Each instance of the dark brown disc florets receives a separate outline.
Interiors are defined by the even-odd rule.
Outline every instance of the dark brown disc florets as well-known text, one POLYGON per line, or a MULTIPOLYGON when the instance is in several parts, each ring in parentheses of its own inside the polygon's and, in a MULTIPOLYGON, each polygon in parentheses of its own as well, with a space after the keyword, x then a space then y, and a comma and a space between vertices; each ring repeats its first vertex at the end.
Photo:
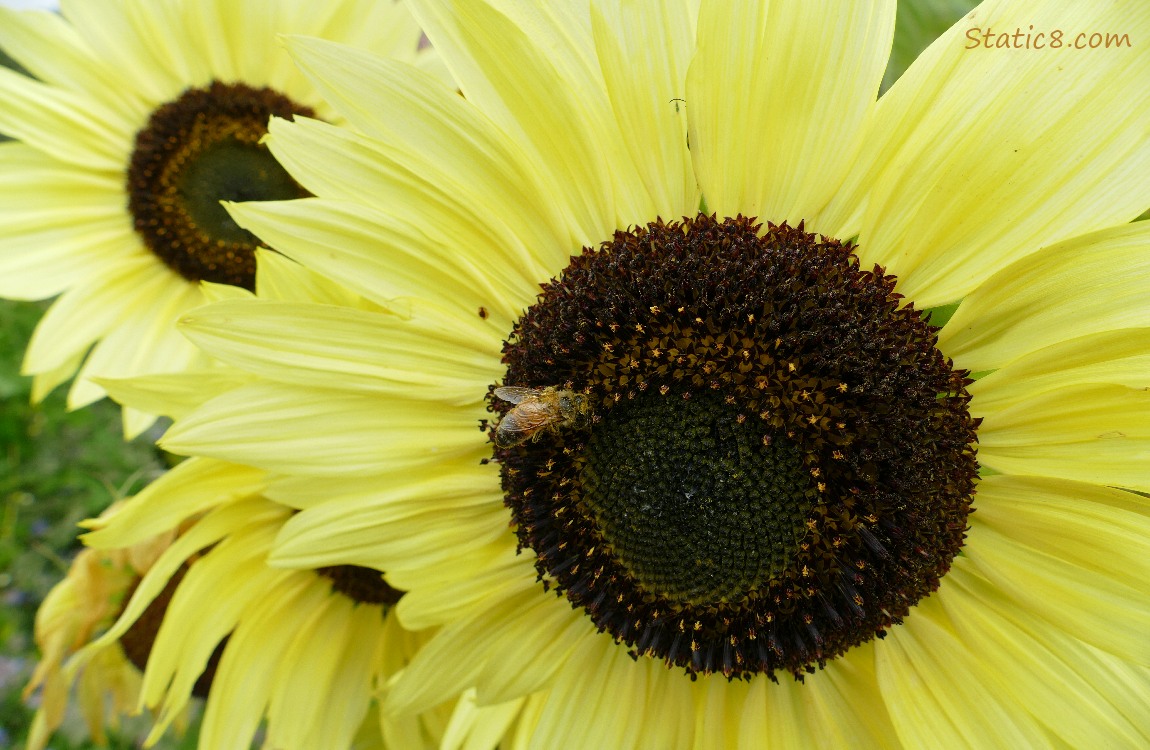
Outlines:
POLYGON ((357 603, 387 607, 397 604, 405 592, 392 587, 385 581, 381 572, 371 568, 352 565, 338 565, 316 569, 317 574, 331 581, 333 592, 341 594, 357 603))
MULTIPOLYGON (((968 372, 956 370, 935 346, 937 330, 895 292, 895 279, 878 267, 864 272, 850 246, 785 225, 761 227, 753 219, 701 217, 616 233, 612 241, 578 255, 517 322, 504 348, 505 384, 526 388, 562 387, 586 395, 594 412, 589 429, 551 429, 531 441, 495 450, 521 546, 535 550, 540 578, 636 654, 655 656, 692 674, 720 671, 731 678, 784 670, 798 677, 901 621, 915 603, 935 589, 963 542, 978 469, 975 454, 977 420, 968 415, 968 372)), ((504 415, 510 405, 491 396, 491 410, 504 415)))
POLYGON ((127 175, 128 204, 136 230, 146 246, 170 268, 191 282, 204 280, 254 289, 255 249, 261 246, 258 238, 236 225, 219 201, 280 200, 305 197, 308 193, 293 180, 261 143, 271 115, 290 119, 296 114, 311 116, 313 111, 270 89, 214 82, 209 87, 188 89, 176 99, 156 109, 137 137, 127 175))

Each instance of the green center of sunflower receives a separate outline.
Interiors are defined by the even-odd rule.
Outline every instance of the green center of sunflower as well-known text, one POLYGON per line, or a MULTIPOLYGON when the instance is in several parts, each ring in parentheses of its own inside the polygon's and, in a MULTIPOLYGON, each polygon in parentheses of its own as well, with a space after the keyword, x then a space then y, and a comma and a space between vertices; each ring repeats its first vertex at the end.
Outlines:
POLYGON ((600 531, 638 587, 670 599, 699 604, 742 599, 785 571, 798 548, 809 512, 818 495, 795 444, 785 438, 765 442, 760 428, 711 392, 692 399, 666 398, 649 392, 619 406, 591 435, 585 451, 578 461, 581 494, 600 531))
POLYGON ((203 280, 253 289, 255 268, 254 252, 261 242, 233 221, 219 201, 282 200, 307 196, 261 143, 270 116, 313 115, 311 110, 270 89, 215 82, 206 88, 188 89, 177 99, 156 109, 146 127, 138 133, 127 177, 129 208, 135 228, 148 248, 174 271, 193 283, 203 280))
POLYGON ((914 604, 935 589, 962 544, 978 469, 975 453, 977 421, 968 415, 967 372, 954 369, 935 347, 937 330, 895 292, 895 280, 878 267, 863 271, 850 245, 783 225, 762 227, 750 219, 697 218, 620 232, 598 249, 584 249, 517 322, 504 347, 505 387, 491 388, 490 408, 502 418, 492 429, 506 497, 521 545, 535 551, 539 577, 632 651, 696 674, 719 671, 732 678, 782 670, 799 677, 900 622, 914 604))

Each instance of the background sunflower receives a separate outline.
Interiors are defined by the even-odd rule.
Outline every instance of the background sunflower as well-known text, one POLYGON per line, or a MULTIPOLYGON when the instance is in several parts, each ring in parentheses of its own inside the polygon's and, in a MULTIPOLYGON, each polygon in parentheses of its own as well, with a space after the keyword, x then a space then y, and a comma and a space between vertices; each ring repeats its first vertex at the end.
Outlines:
MULTIPOLYGON (((258 143, 270 114, 333 116, 279 47, 277 34, 303 33, 338 39, 432 68, 430 52, 419 50, 420 30, 398 3, 347 0, 322 6, 289 0, 272 5, 223 2, 98 0, 64 5, 61 13, 0 9, 0 45, 26 69, 27 76, 0 68, 0 131, 17 140, 0 145, 0 296, 33 301, 61 295, 48 309, 30 340, 22 369, 33 376, 32 396, 36 401, 79 372, 69 392, 69 407, 85 406, 104 394, 91 377, 178 371, 206 364, 170 326, 179 314, 203 302, 197 283, 202 280, 250 286, 257 240, 233 224, 220 207, 218 200, 300 196, 300 190, 258 143)), ((134 436, 152 421, 147 415, 125 411, 125 433, 134 436)))

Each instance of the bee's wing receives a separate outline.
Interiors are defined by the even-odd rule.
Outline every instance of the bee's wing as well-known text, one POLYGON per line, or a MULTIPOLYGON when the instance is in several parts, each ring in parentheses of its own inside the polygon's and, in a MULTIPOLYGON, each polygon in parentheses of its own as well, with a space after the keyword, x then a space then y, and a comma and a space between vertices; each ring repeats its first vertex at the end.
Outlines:
POLYGON ((530 397, 537 395, 538 391, 530 388, 511 386, 501 386, 494 389, 494 395, 499 398, 513 404, 517 404, 530 397))
POLYGON ((508 434, 521 433, 531 433, 545 426, 554 420, 554 413, 541 403, 527 402, 517 407, 503 417, 498 426, 498 430, 508 434))

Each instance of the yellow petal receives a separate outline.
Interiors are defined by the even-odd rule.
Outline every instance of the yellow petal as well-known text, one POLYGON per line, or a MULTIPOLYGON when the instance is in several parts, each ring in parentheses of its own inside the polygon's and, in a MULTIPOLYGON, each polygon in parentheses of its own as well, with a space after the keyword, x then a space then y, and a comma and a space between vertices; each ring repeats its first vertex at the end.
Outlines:
MULTIPOLYGON (((293 629, 295 637, 282 654, 277 669, 277 679, 267 711, 268 743, 270 747, 289 747, 298 742, 300 747, 321 747, 328 743, 335 748, 348 747, 365 714, 372 695, 372 679, 377 668, 375 653, 381 628, 379 607, 365 607, 368 611, 357 616, 353 613, 354 603, 346 597, 328 594, 318 605, 302 613, 293 629), (327 710, 316 712, 316 695, 328 696, 333 703, 327 710), (372 619, 374 623, 365 621, 363 614, 372 619)), ((317 578, 315 586, 328 588, 317 578)))
POLYGON ((170 273, 145 257, 123 259, 87 284, 69 290, 53 303, 34 331, 25 354, 24 373, 31 374, 52 370, 106 334, 114 327, 122 324, 130 318, 137 307, 146 305, 164 291, 170 291, 170 273))
POLYGON ((495 644, 486 656, 488 665, 476 682, 477 699, 481 705, 494 705, 526 696, 542 688, 548 687, 557 672, 563 668, 571 652, 593 628, 581 611, 573 611, 565 603, 544 595, 537 595, 530 608, 530 628, 519 628, 516 638, 505 638, 495 644), (538 665, 551 668, 523 669, 522 662, 525 656, 538 665))
POLYGON ((385 748, 415 748, 419 750, 434 750, 439 747, 433 740, 443 734, 441 718, 451 704, 443 704, 422 715, 393 715, 384 713, 382 706, 393 688, 395 675, 403 671, 426 640, 422 635, 407 633, 400 626, 390 611, 385 618, 385 637, 389 646, 381 653, 382 675, 387 681, 375 694, 379 705, 376 717, 380 724, 385 748))
POLYGON ((107 109, 92 99, 81 94, 52 87, 0 66, 0 131, 62 161, 95 171, 121 172, 126 168, 134 130, 123 122, 118 114, 107 109))
POLYGON ((259 248, 256 252, 257 263, 256 296, 262 299, 295 302, 308 302, 360 309, 375 308, 362 298, 343 287, 274 251, 259 248))
POLYGON ((652 219, 656 212, 631 161, 609 101, 595 51, 587 4, 457 3, 446 0, 423 0, 412 4, 413 12, 459 83, 462 93, 529 154, 529 160, 542 175, 544 194, 563 209, 578 246, 599 244, 617 227, 652 219))
POLYGON ((228 284, 205 281, 201 281, 198 286, 203 295, 204 304, 216 302, 238 300, 250 300, 256 296, 246 289, 228 284))
MULTIPOLYGON (((744 701, 737 701, 736 711, 723 711, 720 707, 725 693, 722 682, 712 677, 705 678, 708 701, 703 714, 705 720, 699 731, 701 741, 708 747, 719 748, 735 744, 725 739, 726 724, 731 724, 731 729, 738 729, 738 748, 747 750, 765 744, 781 747, 798 747, 808 741, 814 742, 805 686, 784 675, 777 686, 759 676, 752 682, 744 701), (728 719, 727 713, 737 714, 728 719)), ((836 719, 836 723, 844 720, 841 716, 836 719)))
POLYGON ((397 612, 404 626, 415 631, 448 623, 488 607, 489 603, 536 587, 533 554, 516 555, 513 535, 505 534, 487 546, 472 545, 441 561, 418 569, 389 571, 388 581, 408 592, 397 606, 397 612))
POLYGON ((960 637, 970 643, 977 643, 984 658, 978 684, 1006 701, 1019 705, 1044 724, 1059 738, 1072 747, 1136 747, 1144 744, 1150 737, 1139 731, 1108 698, 1115 690, 1109 684, 1090 684, 1079 672, 1092 670, 1091 660, 1076 660, 1070 652, 1050 648, 1043 643, 1045 631, 1055 629, 1046 621, 1023 614, 1015 601, 979 577, 968 573, 967 560, 960 559, 947 576, 948 586, 955 587, 962 595, 941 598, 960 637))
POLYGON ((175 322, 181 314, 201 304, 203 300, 200 289, 175 276, 168 269, 158 267, 153 270, 158 277, 153 287, 146 278, 139 278, 142 294, 128 310, 130 315, 96 343, 80 371, 69 394, 69 408, 76 408, 104 395, 103 389, 92 380, 97 377, 120 378, 168 371, 175 372, 207 365, 206 357, 176 330, 175 322))
POLYGON ((441 744, 441 750, 482 750, 498 746, 515 720, 522 712, 525 700, 521 699, 494 706, 475 706, 474 691, 467 691, 456 704, 441 744))
POLYGON ((1072 239, 1033 254, 999 271, 967 296, 939 335, 939 347, 961 367, 979 371, 997 368, 1022 355, 1070 338, 1122 328, 1150 325, 1150 297, 1145 293, 1150 286, 1150 222, 1136 222, 1072 239))
POLYGON ((981 663, 978 645, 960 641, 949 628, 937 600, 942 596, 958 593, 945 588, 942 592, 919 603, 902 624, 893 630, 875 650, 879 686, 902 744, 907 747, 932 747, 943 737, 954 747, 1045 747, 1044 733, 1032 717, 1001 701, 984 689, 978 680, 985 666, 981 663))
MULTIPOLYGON (((341 502, 362 503, 371 503, 379 493, 391 491, 410 480, 410 476, 402 470, 364 477, 319 477, 284 474, 272 474, 270 483, 264 493, 265 497, 297 509, 305 509, 337 499, 341 502)), ((439 466, 441 476, 456 475, 475 471, 479 454, 477 450, 475 457, 465 454, 454 459, 444 460, 439 466)))
POLYGON ((1150 60, 1137 40, 1150 37, 1150 6, 1124 3, 1016 3, 1003 0, 983 3, 936 41, 882 98, 860 165, 864 184, 872 184, 860 237, 864 266, 877 261, 899 277, 900 291, 926 308, 959 300, 1004 266, 1042 246, 1133 219, 1145 209, 1146 198, 1139 192, 1150 164, 1150 128, 1138 92, 1150 76, 1150 60), (1024 45, 1031 30, 1044 49, 972 49, 971 30, 1019 33, 1015 43, 1024 45), (1079 33, 1110 32, 1126 35, 1127 45, 1105 49, 1072 49, 1079 33), (1049 46, 1055 30, 1065 30, 1065 46, 1049 46))
POLYGON ((0 47, 39 80, 53 86, 72 90, 97 99, 110 110, 122 112, 125 116, 124 125, 125 131, 137 127, 146 120, 150 107, 142 101, 132 87, 124 85, 123 70, 108 65, 91 51, 76 29, 57 13, 43 11, 17 12, 0 7, 0 47))
POLYGON ((121 637, 163 589, 174 574, 189 558, 206 548, 215 545, 223 538, 244 525, 258 526, 266 521, 284 517, 284 509, 257 498, 237 502, 216 508, 174 541, 151 566, 136 589, 117 622, 99 638, 77 653, 68 669, 81 669, 86 660, 121 637))
POLYGON ((87 355, 87 350, 81 349, 63 361, 56 367, 36 373, 33 377, 31 393, 31 401, 34 405, 39 403, 58 386, 73 377, 82 364, 84 359, 87 355))
POLYGON ((123 176, 83 169, 52 158, 21 142, 0 143, 0 243, 5 248, 0 257, 0 295, 16 299, 42 299, 89 280, 122 258, 140 255, 143 251, 124 211, 123 176))
POLYGON ((1150 392, 1114 385, 1083 385, 1042 392, 1027 399, 1019 399, 1000 411, 976 411, 984 420, 978 432, 979 462, 1001 473, 1055 477, 1150 490, 1150 392))
MULTIPOLYGON (((897 735, 879 689, 875 669, 874 650, 878 641, 873 641, 853 647, 848 653, 836 658, 817 674, 808 677, 805 684, 786 682, 809 700, 808 721, 812 737, 819 747, 887 748, 897 746, 897 735)), ((777 686, 767 685, 769 691, 777 686)))
MULTIPOLYGON (((295 708, 306 707, 298 715, 312 720, 307 742, 312 746, 320 746, 328 741, 339 747, 353 747, 353 735, 358 731, 366 716, 372 720, 369 710, 374 698, 380 667, 380 651, 392 647, 380 622, 382 608, 360 603, 344 596, 332 594, 330 598, 339 602, 329 614, 328 630, 336 643, 342 637, 344 651, 334 659, 333 678, 326 692, 336 710, 320 712, 318 722, 308 711, 314 711, 314 683, 294 669, 295 665, 287 665, 295 699, 295 708)), ((325 588, 328 581, 321 579, 316 583, 325 588)), ((287 736, 289 729, 280 735, 287 736)))
POLYGON ((162 442, 166 450, 231 460, 274 471, 317 476, 364 476, 402 467, 408 472, 472 450, 484 444, 484 436, 476 427, 483 410, 477 407, 474 413, 417 402, 379 399, 312 388, 299 388, 270 382, 239 388, 211 400, 169 430, 162 442))
MULTIPOLYGON (((532 607, 541 597, 538 591, 530 590, 518 595, 490 602, 491 609, 478 617, 464 617, 448 625, 421 649, 388 694, 385 707, 389 715, 401 715, 423 711, 447 699, 459 695, 479 677, 486 660, 484 656, 504 641, 514 642, 521 630, 533 628, 532 607)), ((524 660, 519 663, 522 669, 549 672, 553 666, 524 660)))
POLYGON ((592 24, 596 49, 616 121, 620 124, 623 139, 647 191, 652 197, 655 214, 669 220, 697 212, 701 194, 695 175, 687 140, 686 71, 695 47, 695 24, 698 8, 692 0, 660 0, 642 3, 628 3, 621 0, 605 0, 592 5, 592 24))
POLYGON ((802 686, 787 679, 780 681, 779 689, 774 685, 761 685, 760 678, 746 684, 723 686, 722 681, 709 676, 701 683, 706 693, 705 720, 696 728, 696 744, 702 747, 719 749, 734 746, 748 750, 756 746, 750 732, 752 722, 746 722, 748 713, 765 713, 769 721, 766 731, 760 736, 772 746, 791 746, 815 739, 810 728, 810 704, 807 696, 799 690, 802 686))
POLYGON ((1150 510, 1139 496, 1106 487, 1046 478, 988 477, 979 485, 976 513, 971 516, 972 528, 964 554, 977 565, 979 572, 1008 594, 1018 606, 1036 614, 1083 641, 1142 666, 1150 666, 1150 644, 1145 637, 1145 623, 1150 621, 1150 604, 1145 595, 1145 582, 1150 574, 1150 510))
POLYGON ((204 556, 194 561, 179 584, 169 604, 149 656, 149 663, 145 673, 141 699, 144 705, 160 708, 159 715, 150 737, 158 736, 185 707, 195 683, 206 667, 213 652, 236 628, 256 602, 263 603, 271 592, 289 591, 291 583, 284 572, 270 569, 263 565, 263 553, 276 523, 259 521, 236 527, 204 556))
POLYGON ((1150 389, 1150 328, 1129 328, 1085 336, 1057 343, 1024 356, 978 380, 968 388, 973 397, 973 407, 976 412, 999 411, 1046 390, 1079 385, 1108 383, 1139 389, 1150 389))
POLYGON ((686 111, 691 125, 691 149, 709 210, 731 216, 740 213, 775 222, 808 220, 809 226, 824 232, 837 232, 839 227, 822 227, 816 217, 851 169, 862 142, 863 127, 876 100, 894 31, 895 3, 882 0, 845 4, 837 2, 751 3, 728 0, 704 4, 699 20, 698 49, 688 79, 686 111))
POLYGON ((280 588, 274 596, 268 596, 247 611, 224 651, 206 704, 201 728, 200 741, 206 747, 249 747, 266 708, 279 684, 278 668, 283 662, 283 655, 298 632, 294 627, 330 595, 322 590, 308 574, 281 572, 280 588))
POLYGON ((347 392, 398 394, 458 404, 471 404, 486 393, 488 385, 500 379, 500 336, 484 328, 478 316, 469 317, 453 330, 443 330, 386 315, 330 306, 259 301, 235 301, 206 306, 182 318, 181 330, 196 344, 220 360, 271 379, 302 385, 328 386, 335 381, 347 392), (481 332, 489 334, 485 339, 476 334, 481 332))
POLYGON ((176 419, 182 418, 209 399, 250 382, 255 378, 251 374, 224 368, 207 370, 191 370, 187 372, 162 375, 143 375, 126 379, 106 378, 94 378, 95 383, 105 390, 111 398, 128 407, 136 408, 149 414, 166 416, 176 419))
POLYGON ((481 267, 471 258, 457 253, 450 236, 440 236, 434 228, 411 223, 410 217, 370 209, 343 202, 315 198, 289 201, 226 204, 233 218, 277 250, 388 309, 394 298, 417 297, 458 311, 459 317, 477 315, 480 308, 497 311, 507 319, 517 318, 525 302, 520 284, 507 285, 508 279, 502 272, 481 267))
POLYGON ((220 505, 258 493, 266 485, 266 475, 261 471, 249 467, 195 457, 179 464, 151 483, 111 515, 88 521, 85 526, 93 530, 82 537, 88 547, 110 549, 126 548, 177 527, 183 521, 220 505))
POLYGON ((210 81, 208 71, 199 64, 201 59, 180 35, 172 31, 180 28, 179 6, 171 3, 120 2, 116 0, 61 0, 61 12, 79 33, 97 58, 116 71, 132 71, 132 86, 147 101, 154 105, 174 99, 189 85, 204 85, 210 81))
POLYGON ((506 533, 500 522, 506 523, 505 509, 491 502, 468 503, 459 499, 459 508, 444 500, 437 503, 440 507, 430 511, 420 507, 418 502, 388 505, 383 508, 348 508, 346 503, 332 503, 305 510, 285 525, 269 563, 278 566, 311 568, 347 564, 390 570, 403 566, 414 567, 433 564, 447 557, 455 557, 451 550, 471 545, 480 546, 506 533))
MULTIPOLYGON (((628 654, 626 648, 615 644, 606 635, 598 634, 589 625, 549 692, 546 705, 536 725, 533 738, 539 747, 619 747, 634 746, 639 737, 633 737, 630 745, 626 744, 625 731, 635 732, 659 719, 647 710, 646 700, 636 700, 636 696, 647 696, 647 664, 635 662, 628 654), (580 712, 571 711, 570 706, 580 706, 580 712), (595 721, 587 721, 585 716, 595 716, 595 721)), ((532 663, 531 669, 543 670, 545 665, 532 663)), ((672 747, 684 746, 680 738, 672 747)), ((660 670, 666 675, 666 668, 659 664, 660 670)))
POLYGON ((478 223, 486 236, 510 235, 518 239, 510 248, 495 248, 497 259, 512 253, 532 273, 537 262, 550 265, 570 255, 572 228, 561 204, 528 152, 456 93, 456 89, 405 65, 316 40, 298 39, 289 43, 300 64, 367 138, 341 133, 299 119, 299 129, 286 122, 273 121, 271 148, 307 184, 334 188, 333 196, 341 197, 356 187, 353 180, 371 181, 372 191, 355 199, 384 207, 396 200, 433 219, 443 213, 444 206, 478 223), (316 140, 315 133, 337 138, 339 145, 315 143, 319 157, 332 157, 333 173, 349 182, 341 187, 322 175, 324 159, 286 153, 276 145, 276 137, 316 140), (426 193, 435 199, 430 205, 421 205, 412 193, 426 193), (354 156, 362 163, 342 168, 354 156))

